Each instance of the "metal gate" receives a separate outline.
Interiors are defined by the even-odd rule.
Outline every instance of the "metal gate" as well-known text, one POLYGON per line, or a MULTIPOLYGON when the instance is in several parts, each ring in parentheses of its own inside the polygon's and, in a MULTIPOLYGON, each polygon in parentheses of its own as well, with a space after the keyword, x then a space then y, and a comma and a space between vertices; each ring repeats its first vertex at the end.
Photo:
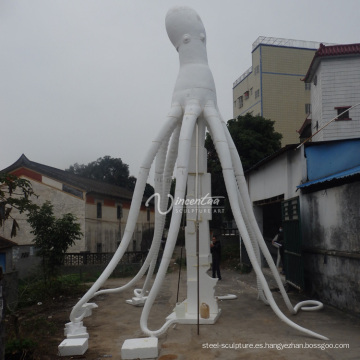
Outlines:
POLYGON ((282 219, 284 235, 285 249, 285 274, 287 282, 299 289, 304 289, 304 275, 302 253, 302 240, 301 229, 300 206, 299 197, 295 197, 282 202, 282 219))

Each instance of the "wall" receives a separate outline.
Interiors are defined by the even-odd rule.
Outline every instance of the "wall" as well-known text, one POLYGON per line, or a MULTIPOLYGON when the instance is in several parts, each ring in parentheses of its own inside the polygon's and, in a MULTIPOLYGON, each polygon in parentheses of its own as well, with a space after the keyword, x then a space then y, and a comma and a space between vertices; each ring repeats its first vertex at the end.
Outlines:
POLYGON ((296 130, 300 129, 307 115, 305 109, 305 104, 310 104, 310 91, 305 89, 305 85, 301 80, 305 75, 315 51, 311 49, 303 49, 287 47, 262 46, 262 82, 263 104, 263 117, 276 121, 275 130, 283 134, 282 145, 299 143, 299 136, 296 130))
POLYGON ((359 277, 360 259, 360 221, 359 217, 360 201, 360 182, 356 182, 316 192, 303 195, 301 200, 302 204, 301 215, 302 213, 304 257, 305 279, 308 288, 315 293, 324 301, 339 308, 360 313, 360 281, 359 277))
POLYGON ((247 174, 250 197, 252 202, 271 198, 275 196, 284 195, 284 198, 287 199, 298 195, 296 192, 296 186, 300 184, 304 177, 304 172, 305 160, 303 156, 303 147, 297 150, 290 149, 277 157, 270 162, 265 164, 258 169, 254 170, 247 174))
MULTIPOLYGON (((312 85, 312 91, 311 100, 317 110, 313 114, 313 132, 315 132, 314 126, 316 125, 316 121, 319 121, 319 128, 337 116, 337 111, 334 107, 348 106, 352 106, 359 103, 360 95, 360 56, 354 57, 323 58, 320 65, 316 72, 318 82, 317 86, 312 85), (322 107, 321 113, 318 107, 322 107)), ((350 118, 353 120, 335 121, 328 126, 318 135, 314 137, 314 141, 344 139, 349 138, 360 137, 360 107, 350 110, 350 118)))
POLYGON ((86 228, 85 232, 86 242, 86 250, 92 252, 96 252, 99 250, 96 244, 101 244, 101 252, 116 252, 117 244, 120 242, 121 236, 120 220, 117 217, 117 205, 122 205, 114 201, 110 201, 98 196, 94 197, 88 195, 86 201, 86 228), (101 202, 101 218, 97 218, 97 204, 101 202))
POLYGON ((252 112, 253 116, 261 115, 261 86, 260 63, 260 46, 254 51, 252 53, 252 72, 247 76, 239 83, 233 87, 233 101, 234 99, 233 114, 234 118, 236 118, 240 115, 244 115, 248 112, 252 112), (237 100, 239 96, 243 96, 245 91, 250 91, 251 88, 253 92, 249 94, 249 99, 243 101, 243 107, 239 108, 237 100), (259 89, 259 97, 255 97, 255 92, 259 89), (257 67, 258 71, 257 73, 256 67, 257 67))
MULTIPOLYGON (((92 252, 98 252, 98 244, 101 244, 101 252, 115 252, 123 236, 128 216, 130 204, 128 201, 124 202, 118 202, 105 199, 99 196, 87 196, 86 203, 86 228, 85 232, 86 238, 86 250, 92 252), (102 203, 102 218, 97 218, 97 203, 102 203), (117 219, 117 206, 122 205, 122 211, 123 215, 121 219, 117 219)), ((150 221, 148 221, 147 214, 147 208, 141 207, 134 233, 129 244, 128 251, 134 251, 141 250, 141 244, 143 228, 153 227, 154 219, 154 213, 153 208, 150 212, 150 221)))
MULTIPOLYGON (((314 84, 314 80, 311 84, 311 117, 312 121, 311 126, 311 130, 312 134, 313 134, 324 125, 323 118, 323 108, 322 97, 323 89, 321 73, 322 71, 322 64, 320 63, 317 70, 316 77, 316 85, 314 84)), ((324 132, 322 131, 313 137, 313 141, 323 141, 324 132)))
MULTIPOLYGON (((31 182, 34 192, 38 197, 33 196, 32 201, 36 204, 40 205, 49 200, 54 206, 54 216, 59 217, 66 213, 71 213, 76 216, 81 227, 81 231, 85 234, 85 219, 84 217, 85 201, 77 197, 63 191, 54 183, 62 185, 54 181, 51 182, 51 185, 43 182, 39 182, 31 179, 27 179, 31 182)), ((32 244, 33 235, 30 233, 32 229, 28 223, 26 214, 20 214, 15 210, 11 213, 16 219, 20 227, 14 240, 19 245, 31 245, 32 244)), ((83 237, 81 240, 77 241, 75 245, 68 250, 72 252, 85 250, 85 242, 83 237)), ((2 230, 4 237, 11 232, 12 221, 8 221, 2 230)))
POLYGON ((23 245, 21 246, 16 246, 12 247, 12 267, 11 271, 17 271, 19 278, 23 279, 30 276, 34 274, 38 271, 41 262, 41 258, 36 255, 36 251, 34 246, 30 245, 23 245))

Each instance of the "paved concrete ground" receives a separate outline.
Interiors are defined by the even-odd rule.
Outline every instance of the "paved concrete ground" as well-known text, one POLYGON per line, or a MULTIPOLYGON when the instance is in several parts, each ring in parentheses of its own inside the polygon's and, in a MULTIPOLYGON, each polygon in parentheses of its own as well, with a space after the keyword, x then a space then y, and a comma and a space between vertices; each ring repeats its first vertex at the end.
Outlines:
MULTIPOLYGON (((241 275, 231 270, 222 270, 223 280, 218 282, 215 295, 236 294, 238 299, 221 301, 220 306, 223 312, 215 325, 200 325, 200 335, 197 334, 197 325, 178 325, 170 327, 166 334, 159 338, 159 360, 184 359, 255 359, 280 360, 289 359, 293 360, 308 359, 324 360, 345 359, 350 360, 360 359, 360 319, 346 314, 329 306, 318 312, 300 312, 296 315, 289 314, 280 294, 274 290, 274 297, 282 311, 296 323, 328 337, 330 341, 322 341, 307 336, 291 328, 280 320, 273 312, 270 307, 257 300, 257 296, 254 273, 241 275), (264 346, 260 349, 251 349, 250 346, 264 346), (340 346, 349 348, 334 349, 340 346)), ((132 290, 124 293, 98 297, 95 301, 99 306, 91 317, 84 320, 90 335, 88 352, 86 354, 86 359, 97 359, 110 356, 114 359, 121 359, 120 354, 123 342, 127 339, 143 337, 139 324, 142 308, 126 305, 125 300, 132 297, 132 290)), ((172 310, 176 302, 178 274, 175 267, 166 277, 162 290, 150 315, 149 329, 158 329, 164 322, 166 317, 172 310)), ((185 268, 182 273, 179 302, 186 298, 185 268)), ((307 298, 292 291, 289 295, 293 305, 307 298)), ((106 287, 113 287, 125 283, 125 279, 109 279, 106 287)), ((275 287, 275 283, 270 281, 270 287, 275 287)), ((267 271, 266 277, 270 277, 267 271)))

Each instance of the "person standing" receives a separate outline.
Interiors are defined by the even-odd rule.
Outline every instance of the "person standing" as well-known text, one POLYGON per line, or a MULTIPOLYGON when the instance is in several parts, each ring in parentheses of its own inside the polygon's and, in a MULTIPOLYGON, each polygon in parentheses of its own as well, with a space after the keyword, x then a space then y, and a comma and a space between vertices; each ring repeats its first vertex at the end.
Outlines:
POLYGON ((212 257, 212 277, 216 279, 216 274, 219 280, 222 280, 220 271, 221 251, 221 244, 216 237, 217 236, 213 236, 212 241, 210 245, 212 257))
POLYGON ((285 270, 286 272, 285 265, 285 255, 284 257, 285 247, 283 230, 282 226, 280 226, 279 229, 278 233, 274 240, 272 241, 273 245, 275 241, 279 247, 280 256, 282 264, 282 269, 281 274, 285 275, 285 270))

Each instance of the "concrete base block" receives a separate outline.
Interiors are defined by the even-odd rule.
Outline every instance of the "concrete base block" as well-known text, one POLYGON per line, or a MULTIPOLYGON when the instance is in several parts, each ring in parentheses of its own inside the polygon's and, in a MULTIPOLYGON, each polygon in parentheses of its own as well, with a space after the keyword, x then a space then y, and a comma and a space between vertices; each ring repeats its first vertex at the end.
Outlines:
POLYGON ((131 339, 125 340, 121 350, 121 358, 125 360, 136 359, 156 359, 158 356, 158 339, 155 337, 148 337, 150 338, 145 338, 131 339))
POLYGON ((126 304, 127 303, 134 306, 144 306, 145 302, 146 302, 147 296, 143 296, 145 297, 133 297, 132 299, 128 300, 126 300, 126 304))
POLYGON ((82 355, 87 351, 88 347, 88 339, 86 338, 80 338, 78 339, 67 339, 63 340, 61 344, 58 347, 60 357, 61 356, 65 356, 82 355))

